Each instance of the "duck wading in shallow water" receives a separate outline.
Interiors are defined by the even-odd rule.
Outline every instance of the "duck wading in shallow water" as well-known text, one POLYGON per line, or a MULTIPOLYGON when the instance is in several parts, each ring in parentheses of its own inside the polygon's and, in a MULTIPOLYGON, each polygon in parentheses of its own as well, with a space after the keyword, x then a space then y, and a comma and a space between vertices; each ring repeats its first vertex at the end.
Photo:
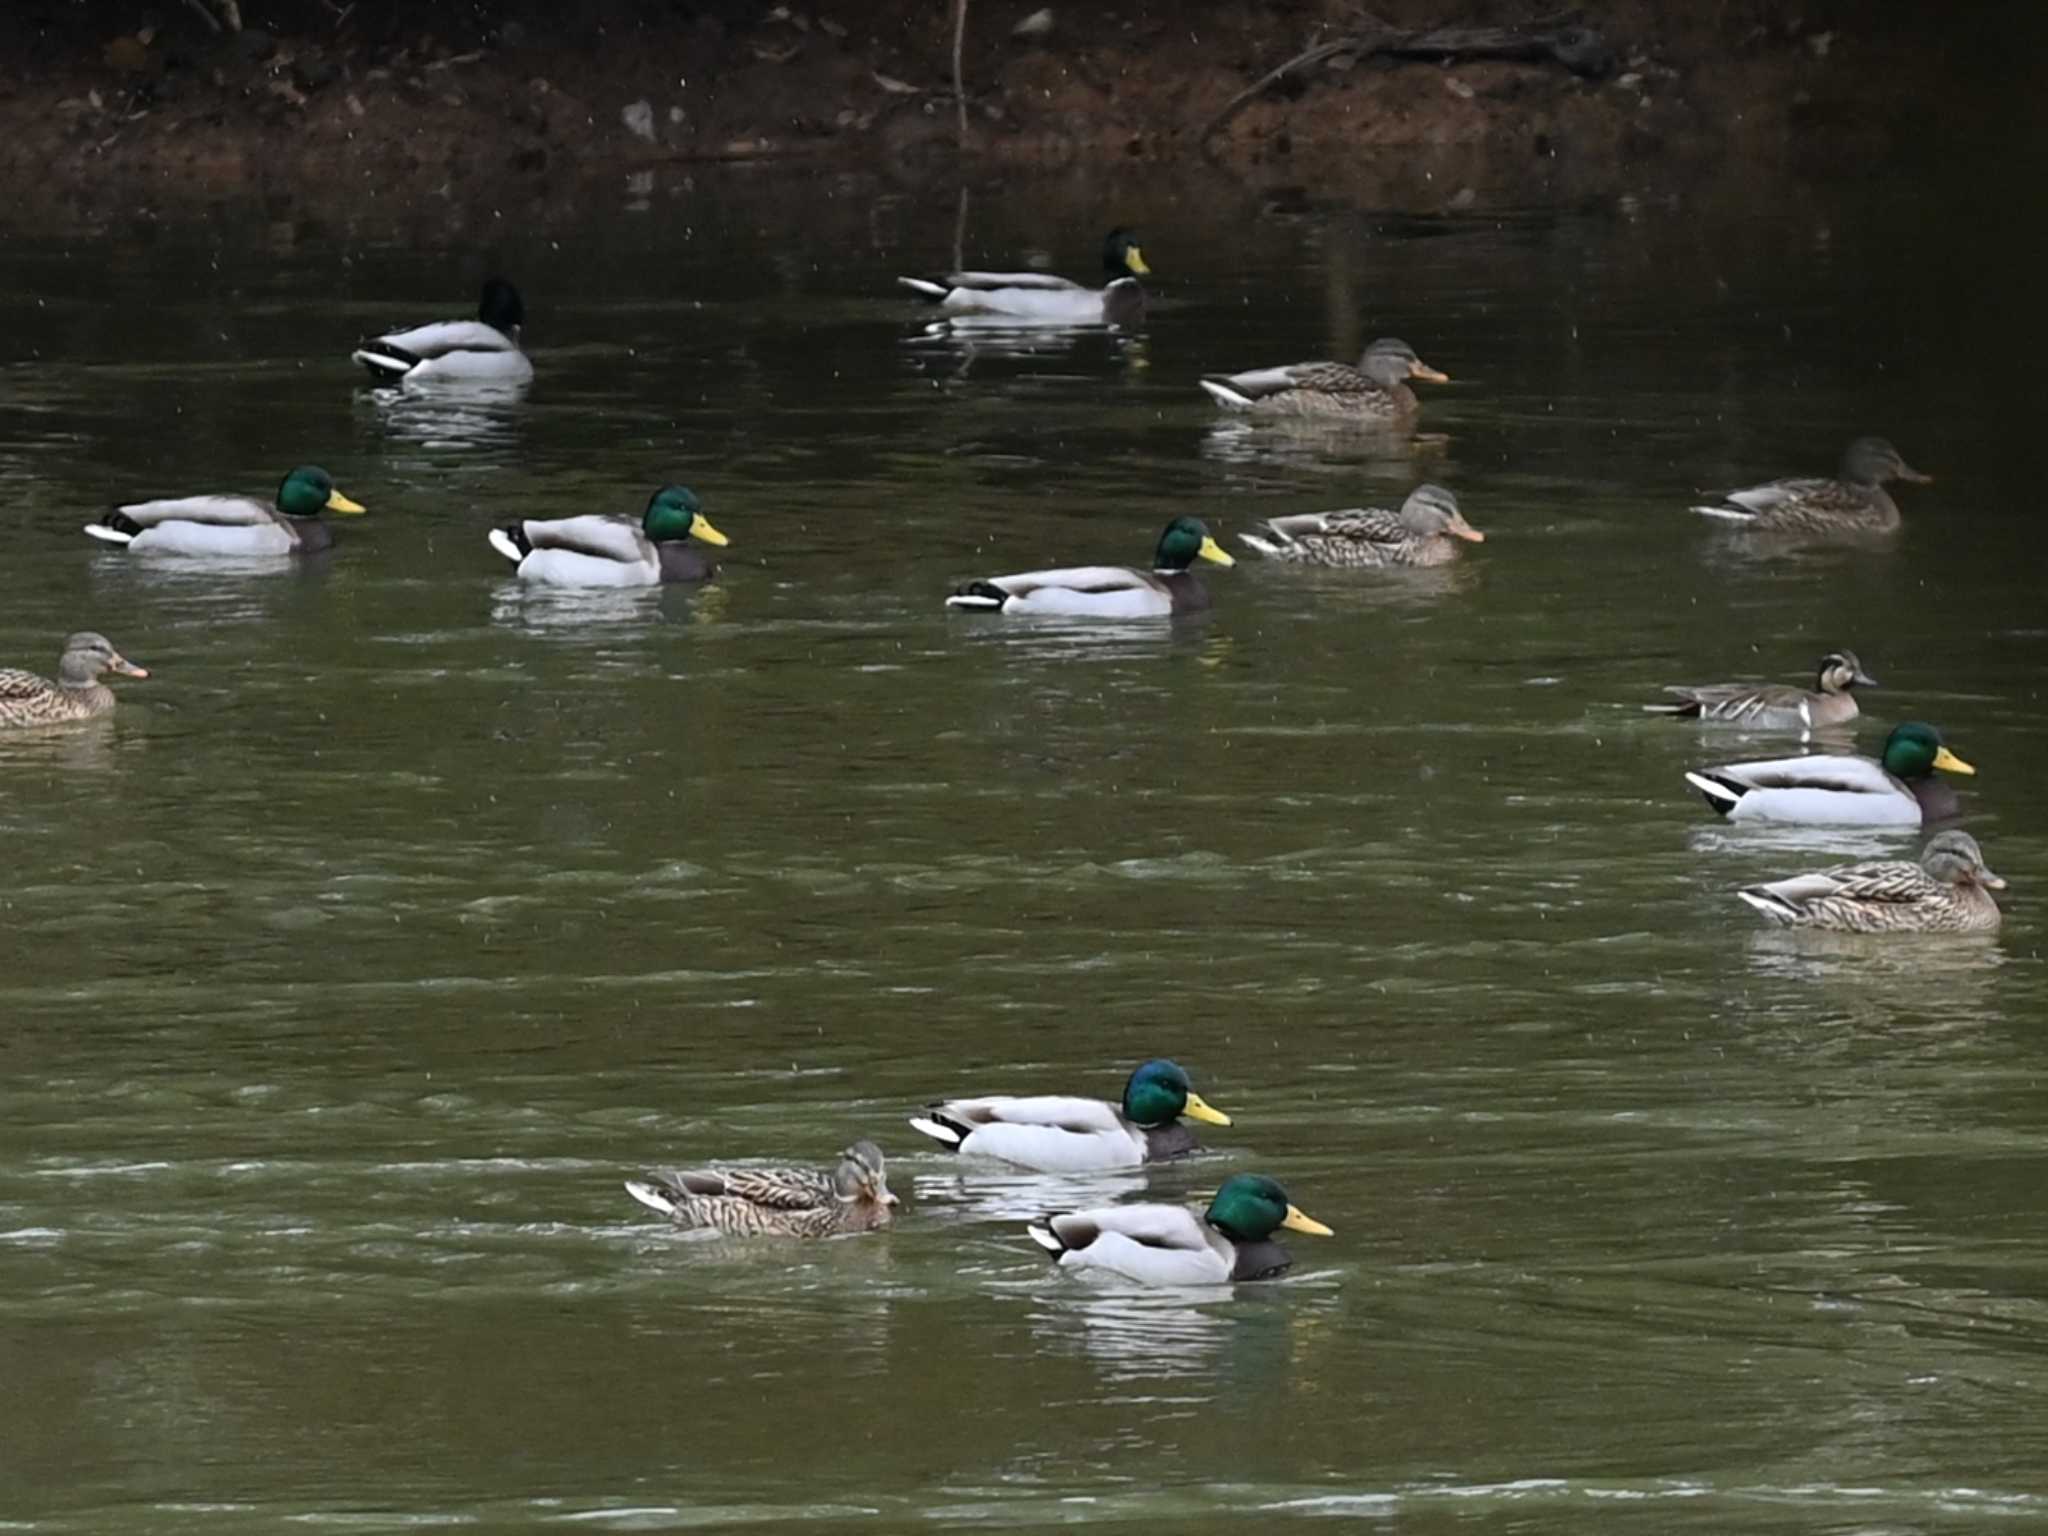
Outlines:
POLYGON ((526 520, 489 531, 489 543, 516 566, 520 580, 565 587, 634 587, 706 581, 717 569, 695 544, 726 546, 729 540, 704 517, 697 497, 685 487, 670 484, 654 492, 638 525, 624 516, 589 514, 556 520, 526 520))
POLYGON ((82 631, 67 638, 54 681, 22 669, 0 669, 0 729, 26 728, 79 721, 102 715, 115 708, 116 694, 99 680, 107 671, 137 679, 149 677, 147 670, 126 660, 101 634, 82 631))
POLYGON ((532 379, 533 368, 519 345, 525 316, 519 291, 503 278, 491 278, 483 286, 476 319, 436 322, 393 332, 362 342, 350 357, 380 383, 422 386, 437 384, 522 384, 532 379))
POLYGON ((1209 608, 1208 590, 1190 568, 1197 559, 1230 567, 1236 561, 1216 543, 1200 520, 1183 515, 1167 525, 1157 545, 1152 570, 1099 566, 1051 569, 976 580, 957 589, 946 601, 952 607, 995 610, 1008 614, 1068 616, 1125 619, 1171 616, 1209 608))
POLYGON ((1961 933, 1993 931, 2002 917, 1990 891, 2004 889, 2006 882, 1986 867, 1980 848, 1970 835, 1953 829, 1930 838, 1919 861, 1866 861, 1741 889, 1736 894, 1773 924, 1861 933, 1961 933))
POLYGON ((1272 1237, 1280 1229, 1322 1236, 1332 1235, 1331 1229, 1292 1206, 1284 1189, 1271 1178, 1240 1173, 1225 1180, 1204 1212, 1189 1207, 1161 1204, 1111 1206, 1051 1215, 1027 1226, 1028 1235, 1064 1269, 1102 1271, 1145 1284, 1164 1286, 1195 1286, 1275 1278, 1292 1266, 1292 1254, 1272 1237))
POLYGON ((1451 491, 1427 483, 1410 493, 1399 512, 1377 509, 1353 509, 1273 518, 1238 536, 1244 543, 1272 560, 1332 567, 1438 566, 1457 558, 1462 542, 1483 543, 1486 535, 1467 524, 1451 491))
POLYGON ((1185 1071, 1171 1060, 1155 1059, 1141 1064, 1126 1081, 1120 1104, 1072 1096, 997 1096, 936 1102, 908 1123, 946 1148, 966 1155, 994 1158, 1019 1167, 1048 1172, 1073 1172, 1127 1167, 1183 1157, 1200 1150, 1200 1143, 1180 1117, 1228 1127, 1232 1120, 1195 1094, 1185 1071))
POLYGON ((1150 273, 1134 234, 1119 227, 1105 237, 1102 266, 1109 281, 1103 289, 1090 289, 1062 277, 1036 272, 955 272, 938 281, 899 276, 898 283, 936 304, 949 316, 1026 324, 1059 325, 1105 325, 1131 329, 1144 321, 1147 300, 1139 278, 1150 273))
POLYGON ((137 551, 193 556, 251 556, 313 554, 332 546, 332 530, 320 515, 325 511, 357 515, 367 510, 337 489, 325 469, 300 465, 285 476, 271 506, 249 496, 205 495, 122 504, 84 529, 87 535, 137 551))
POLYGON ((1725 494, 1723 506, 1695 506, 1692 510, 1754 532, 1808 535, 1889 533, 1901 526, 1900 510, 1884 487, 1890 481, 1931 483, 1932 477, 1908 467, 1892 444, 1876 436, 1854 440, 1845 452, 1838 478, 1788 478, 1725 494))
POLYGON ((1367 347, 1357 367, 1327 361, 1278 366, 1225 375, 1209 375, 1200 380, 1201 387, 1223 408, 1262 420, 1304 419, 1327 423, 1352 423, 1370 426, 1404 427, 1414 422, 1419 404, 1407 382, 1412 379, 1445 384, 1449 376, 1424 364, 1408 344, 1395 338, 1380 338, 1367 347))
POLYGON ((1856 687, 1877 687, 1876 680, 1867 674, 1854 653, 1843 649, 1821 658, 1813 691, 1785 685, 1730 684, 1701 686, 1668 685, 1664 691, 1677 697, 1680 702, 1643 705, 1646 712, 1760 730, 1805 730, 1845 724, 1857 718, 1860 710, 1851 690, 1856 687))
POLYGON ((638 1202, 666 1215, 679 1227, 712 1229, 732 1236, 822 1237, 873 1230, 891 1225, 898 1199, 887 1187, 882 1153, 874 1143, 863 1139, 844 1151, 833 1169, 785 1168, 718 1168, 650 1172, 642 1179, 625 1181, 625 1188, 638 1202))
POLYGON ((1888 736, 1880 759, 1854 755, 1816 755, 1730 765, 1687 772, 1686 779, 1719 814, 1732 821, 1911 826, 1956 815, 1959 805, 1952 789, 1932 777, 1936 770, 1968 776, 1977 771, 1946 748, 1937 729, 1922 722, 1910 722, 1898 726, 1888 736))

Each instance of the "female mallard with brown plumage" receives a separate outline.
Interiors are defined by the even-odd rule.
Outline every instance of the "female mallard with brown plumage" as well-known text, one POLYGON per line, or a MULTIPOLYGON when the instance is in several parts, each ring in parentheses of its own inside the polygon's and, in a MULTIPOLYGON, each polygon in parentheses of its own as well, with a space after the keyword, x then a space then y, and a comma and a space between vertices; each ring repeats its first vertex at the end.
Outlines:
POLYGON ((1741 889, 1736 894, 1773 924, 1862 933, 1953 933, 1986 932, 1997 929, 2002 917, 1990 891, 2004 889, 2006 882, 1987 868, 1975 838, 1959 831, 1946 831, 1929 840, 1919 861, 1867 861, 1741 889))
POLYGON ((1335 567, 1439 566, 1456 558, 1462 542, 1482 543, 1486 535, 1467 524, 1451 491, 1427 483, 1410 493, 1399 512, 1380 509, 1359 509, 1291 515, 1272 519, 1238 535, 1243 542, 1269 558, 1286 562, 1335 567))
POLYGON ((1418 402, 1407 381, 1416 379, 1437 383, 1448 382, 1448 376, 1423 363, 1409 344, 1394 338, 1380 338, 1367 347, 1356 367, 1329 361, 1292 364, 1225 375, 1209 375, 1200 380, 1201 387, 1223 408, 1250 415, 1256 420, 1308 419, 1396 427, 1408 425, 1418 413, 1418 402))
POLYGON ((1855 687, 1876 687, 1876 680, 1866 673, 1853 651, 1834 651, 1821 659, 1813 691, 1787 685, 1730 684, 1699 686, 1668 685, 1664 691, 1677 697, 1681 702, 1643 705, 1646 712, 1761 730, 1804 730, 1845 724, 1859 717, 1859 706, 1851 691, 1855 687))
POLYGON ((67 638, 54 681, 21 669, 0 669, 0 728, 25 728, 86 720, 109 712, 116 704, 114 691, 99 680, 106 672, 146 679, 148 671, 126 660, 101 634, 83 631, 67 638))
POLYGON ((1865 436, 1848 445, 1837 478, 1786 478, 1723 495, 1723 506, 1694 506, 1696 512, 1737 524, 1747 532, 1812 535, 1888 533, 1898 528, 1902 520, 1897 505, 1884 487, 1888 481, 1931 483, 1932 477, 1910 468, 1887 439, 1865 436))
POLYGON ((645 1206, 667 1215, 679 1227, 712 1229, 733 1236, 821 1237, 867 1231, 891 1225, 898 1199, 887 1187, 882 1152, 872 1141, 862 1140, 845 1149, 834 1169, 712 1167, 695 1170, 655 1171, 624 1184, 629 1194, 645 1206))

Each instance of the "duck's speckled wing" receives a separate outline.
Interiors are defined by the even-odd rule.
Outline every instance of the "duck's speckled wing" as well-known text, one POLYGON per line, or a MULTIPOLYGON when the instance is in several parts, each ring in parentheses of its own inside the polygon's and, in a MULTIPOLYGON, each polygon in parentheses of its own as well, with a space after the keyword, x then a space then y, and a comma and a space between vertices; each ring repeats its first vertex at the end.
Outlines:
POLYGON ((681 1198, 702 1197, 734 1199, 776 1210, 803 1210, 831 1204, 835 1198, 831 1177, 816 1170, 805 1168, 712 1168, 691 1170, 667 1170, 651 1172, 648 1177, 681 1198))
POLYGON ((409 354, 416 361, 439 359, 458 353, 517 353, 519 347, 509 336, 480 319, 435 322, 384 334, 365 344, 409 354))
POLYGON ((1811 696, 1806 690, 1788 685, 1729 684, 1696 686, 1670 685, 1663 690, 1681 700, 1684 704, 1644 706, 1654 712, 1696 714, 1699 719, 1736 724, 1763 725, 1776 723, 1811 724, 1811 696))
POLYGON ((170 521, 188 522, 221 527, 262 527, 276 522, 278 516, 272 507, 250 496, 201 495, 179 498, 164 498, 119 505, 115 511, 146 530, 170 521))
POLYGON ((623 517, 587 514, 560 519, 523 521, 521 527, 533 550, 557 549, 604 559, 638 564, 657 561, 655 546, 635 521, 623 517))
POLYGON ((1081 284, 1053 274, 1037 272, 1008 272, 962 271, 947 274, 943 280, 947 287, 955 289, 984 290, 1013 289, 1058 292, 1087 292, 1081 284))
POLYGON ((29 671, 9 668, 0 670, 0 705, 19 703, 46 697, 54 690, 55 685, 48 679, 29 671))
POLYGON ((1233 374, 1209 376, 1252 399, 1298 390, 1337 396, 1365 396, 1384 393, 1353 366, 1330 361, 1319 361, 1245 371, 1233 374))
POLYGON ((1725 765, 1709 770, 1713 775, 1734 781, 1755 790, 1784 789, 1819 790, 1834 794, 1898 796, 1904 787, 1875 759, 1852 755, 1823 754, 1725 765))

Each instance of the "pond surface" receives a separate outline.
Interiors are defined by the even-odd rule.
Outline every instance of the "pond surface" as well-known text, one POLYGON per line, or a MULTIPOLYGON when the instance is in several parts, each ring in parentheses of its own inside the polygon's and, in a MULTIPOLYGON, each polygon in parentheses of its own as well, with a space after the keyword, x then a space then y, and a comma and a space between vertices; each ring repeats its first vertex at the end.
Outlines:
POLYGON ((1959 1530, 2048 1509, 2044 843, 2043 615, 2032 353, 2005 340, 2031 242, 1977 241, 1982 281, 1952 290, 1955 191, 1781 207, 1395 217, 1260 199, 1199 177, 915 191, 792 176, 657 182, 572 226, 423 224, 403 239, 344 217, 131 228, 0 246, 6 662, 48 669, 67 630, 96 627, 152 672, 102 725, 0 743, 0 1516, 11 1530, 75 1533, 770 1526, 869 1529, 1153 1524, 1188 1533, 1342 1516, 1429 1530, 1959 1530), (1884 943, 1763 934, 1733 888, 1913 840, 1720 827, 1681 782, 1686 767, 1796 749, 1643 716, 1664 683, 1799 677, 1844 644, 1878 676, 1857 741, 1926 717, 1975 765, 1964 821, 2012 884, 1996 940, 1884 943), (1145 559, 1168 517, 1195 511, 1227 542, 1259 516, 1397 499, 1421 477, 1450 485, 1488 541, 1450 569, 1389 577, 1238 564, 1201 620, 1105 628, 947 612, 954 583, 1011 569, 1145 559), (1116 1089, 1133 1062, 1172 1054, 1236 1121, 1198 1162, 1093 1182, 1001 1174, 924 1150, 902 1117, 947 1092, 1116 1089), (1274 1173, 1335 1238, 1297 1238, 1289 1281, 1223 1293, 1119 1294, 1052 1271, 1021 1233, 1026 1216, 1097 1199, 1195 1198, 1237 1167, 1274 1173), (883 1143, 906 1213, 894 1233, 800 1247, 672 1234, 620 1189, 641 1167, 725 1158, 824 1161, 860 1133, 883 1143), (1110 221, 1140 226, 1158 301, 1142 338, 931 339, 891 277, 1042 253, 1085 276, 1110 221), (152 563, 91 544, 78 527, 113 499, 272 486, 309 460, 369 507, 329 558, 280 572, 152 563), (511 518, 637 510, 665 479, 691 483, 733 546, 710 590, 565 597, 520 590, 483 535, 511 518), (1448 373, 1405 452, 1272 437, 1220 424, 1197 374, 1336 354, 1388 332, 1448 373), (1907 529, 1890 547, 1756 556, 1685 510, 1701 490, 1828 468, 1861 432, 1886 433, 1936 484, 1899 488, 1907 529), (539 378, 525 401, 478 405, 376 396, 345 361, 361 333, 461 309, 491 267, 524 287, 539 378))

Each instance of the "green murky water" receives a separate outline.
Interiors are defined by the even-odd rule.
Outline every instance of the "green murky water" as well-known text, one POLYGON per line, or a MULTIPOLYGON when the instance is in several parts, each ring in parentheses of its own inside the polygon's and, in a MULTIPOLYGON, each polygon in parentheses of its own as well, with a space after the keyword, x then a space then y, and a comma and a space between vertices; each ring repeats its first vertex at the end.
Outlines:
POLYGON ((966 344, 926 338, 888 279, 952 260, 953 192, 701 178, 560 224, 353 230, 344 218, 14 240, 0 250, 6 663, 48 665, 67 629, 95 626, 154 672, 104 728, 0 743, 0 1520, 39 1533, 466 1528, 1156 1526, 1189 1533, 1339 1516, 1425 1529, 1958 1531, 2045 1508, 2047 1045, 2038 910, 2048 871, 2039 518, 2022 418, 2038 382, 1995 339, 2018 268, 1929 304, 1951 246, 1920 205, 1406 218, 1275 208, 1219 182, 1085 183, 976 193, 963 224, 970 263, 1041 246, 1083 272, 1111 215, 1141 225, 1161 298, 1145 338, 966 344), (1760 935, 1730 889, 1898 842, 1717 828, 1679 780, 1693 763, 1782 749, 1641 717, 1661 683, 1797 673, 1845 643, 1882 679, 1860 738, 1922 715, 1979 766, 1966 822, 2013 885, 1996 942, 1880 946, 1760 935), (1452 570, 1389 580, 1240 564, 1199 622, 1108 630, 947 614, 939 600, 961 578, 1052 563, 1142 559, 1168 516, 1193 509, 1228 539, 1254 516, 1397 497, 1422 474, 1451 485, 1489 542, 1452 570), (1113 1092, 1132 1061, 1175 1054, 1237 1122, 1203 1163, 1093 1184, 971 1170, 921 1151, 901 1116, 945 1091, 1046 1087, 1113 1092), (1192 1195, 1238 1165, 1276 1173, 1338 1236, 1299 1241, 1292 1280, 1231 1295, 1116 1295, 1049 1271, 1019 1222, 1075 1200, 1192 1195), (894 1234, 793 1249, 688 1240, 643 1217, 618 1182, 648 1162, 829 1155, 860 1131, 882 1140, 908 1211, 894 1234), (331 559, 280 575, 150 565, 89 544, 77 524, 116 496, 269 486, 310 459, 371 508, 331 559), (1448 372, 1412 457, 1365 457, 1220 429, 1196 373, 1353 350, 1385 330, 1448 372), (482 536, 511 517, 636 509, 664 478, 692 483, 734 546, 712 590, 566 598, 519 591, 482 536), (1830 466, 1860 431, 1885 432, 1939 483, 1907 488, 1898 547, 1756 561, 1684 512, 1694 490, 1830 466), (526 287, 539 381, 514 407, 380 402, 344 363, 358 333, 454 308, 488 263, 526 287))

